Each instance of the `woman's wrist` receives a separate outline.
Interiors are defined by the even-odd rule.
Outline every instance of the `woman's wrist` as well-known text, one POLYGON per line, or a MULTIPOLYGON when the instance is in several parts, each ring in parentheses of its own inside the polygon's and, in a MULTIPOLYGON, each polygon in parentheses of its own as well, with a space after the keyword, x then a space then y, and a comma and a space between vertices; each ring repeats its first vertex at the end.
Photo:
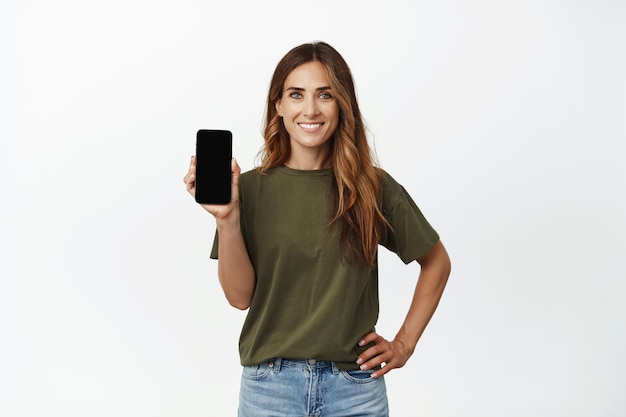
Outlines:
POLYGON ((216 226, 218 231, 239 230, 240 228, 240 218, 238 210, 233 210, 227 217, 221 218, 216 217, 216 226))

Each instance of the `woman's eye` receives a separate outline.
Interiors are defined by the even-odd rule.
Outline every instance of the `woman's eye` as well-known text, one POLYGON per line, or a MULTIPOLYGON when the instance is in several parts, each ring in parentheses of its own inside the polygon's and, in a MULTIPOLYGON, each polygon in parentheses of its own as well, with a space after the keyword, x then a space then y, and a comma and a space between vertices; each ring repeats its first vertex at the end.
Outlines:
POLYGON ((325 93, 321 93, 319 97, 326 100, 331 99, 333 98, 331 94, 327 92, 323 92, 325 93))
POLYGON ((298 99, 302 98, 302 95, 300 93, 296 92, 291 92, 293 93, 290 93, 289 97, 293 99, 298 99))

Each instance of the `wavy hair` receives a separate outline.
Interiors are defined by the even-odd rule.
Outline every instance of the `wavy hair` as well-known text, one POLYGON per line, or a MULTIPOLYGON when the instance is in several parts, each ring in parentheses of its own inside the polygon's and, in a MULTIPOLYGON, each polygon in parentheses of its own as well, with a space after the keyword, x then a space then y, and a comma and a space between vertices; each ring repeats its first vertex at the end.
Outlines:
POLYGON ((321 41, 297 46, 287 53, 277 65, 271 81, 267 98, 264 137, 265 142, 260 154, 259 172, 264 173, 271 168, 284 165, 290 155, 290 136, 277 112, 275 104, 282 97, 285 80, 294 69, 303 64, 315 61, 320 62, 326 69, 330 85, 339 109, 338 125, 331 139, 331 146, 326 165, 332 167, 333 175, 332 195, 334 202, 334 212, 329 224, 339 224, 341 228, 340 239, 340 246, 343 256, 349 261, 355 261, 371 268, 375 266, 378 245, 389 226, 379 207, 383 177, 382 171, 377 167, 369 145, 363 120, 358 104, 352 74, 343 57, 331 46, 321 41))

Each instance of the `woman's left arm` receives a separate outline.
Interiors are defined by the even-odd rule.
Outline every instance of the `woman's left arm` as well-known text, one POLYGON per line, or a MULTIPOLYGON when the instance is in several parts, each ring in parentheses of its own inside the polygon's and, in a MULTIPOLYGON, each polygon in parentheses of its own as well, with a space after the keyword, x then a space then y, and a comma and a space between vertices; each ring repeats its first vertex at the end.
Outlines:
POLYGON ((417 343, 436 309, 447 282, 451 267, 450 259, 443 244, 439 240, 429 251, 417 260, 421 267, 419 277, 409 311, 400 330, 391 342, 374 332, 367 334, 359 343, 360 345, 375 344, 359 355, 357 362, 363 370, 371 369, 383 364, 383 367, 372 374, 374 378, 380 377, 393 369, 403 367, 414 351, 417 343))

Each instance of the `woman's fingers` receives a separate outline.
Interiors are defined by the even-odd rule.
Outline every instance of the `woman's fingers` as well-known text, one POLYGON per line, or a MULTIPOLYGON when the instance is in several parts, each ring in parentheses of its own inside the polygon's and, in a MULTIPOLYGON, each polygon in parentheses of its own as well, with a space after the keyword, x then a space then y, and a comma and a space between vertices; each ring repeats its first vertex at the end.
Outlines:
POLYGON ((382 376, 393 369, 402 367, 408 361, 410 354, 402 342, 398 340, 388 341, 386 339, 374 332, 371 332, 358 343, 362 346, 373 343, 374 344, 360 354, 357 359, 357 364, 359 364, 362 370, 366 370, 373 369, 380 366, 382 368, 375 371, 371 376, 375 378, 382 376))

